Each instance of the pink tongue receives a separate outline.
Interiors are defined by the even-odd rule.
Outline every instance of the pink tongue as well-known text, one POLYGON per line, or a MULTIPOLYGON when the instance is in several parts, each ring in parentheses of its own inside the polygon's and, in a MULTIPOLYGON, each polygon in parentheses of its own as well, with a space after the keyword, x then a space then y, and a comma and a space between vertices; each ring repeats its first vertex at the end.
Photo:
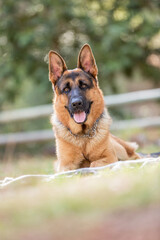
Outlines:
POLYGON ((74 113, 73 117, 76 122, 79 123, 83 123, 85 121, 86 117, 86 113, 84 111, 80 113, 74 113))

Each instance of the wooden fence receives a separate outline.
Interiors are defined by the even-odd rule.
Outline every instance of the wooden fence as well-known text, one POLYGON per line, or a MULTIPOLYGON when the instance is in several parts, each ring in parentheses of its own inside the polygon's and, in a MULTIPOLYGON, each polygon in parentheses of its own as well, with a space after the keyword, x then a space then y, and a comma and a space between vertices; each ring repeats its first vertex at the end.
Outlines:
MULTIPOLYGON (((104 97, 105 103, 108 107, 116 107, 124 105, 130 105, 128 104, 138 103, 156 100, 160 99, 160 88, 157 89, 147 90, 128 93, 122 94, 113 95, 104 97)), ((23 109, 17 109, 19 110, 0 112, 0 124, 6 124, 11 122, 34 119, 51 115, 53 111, 52 109, 52 105, 47 105, 39 106, 23 109)), ((44 141, 53 139, 54 135, 52 130, 40 130, 38 131, 26 132, 14 133, 4 134, 0 134, 0 145, 13 144, 44 141)), ((160 116, 156 117, 150 117, 146 118, 129 120, 117 121, 112 124, 111 129, 116 129, 135 128, 139 128, 160 126, 160 116)))

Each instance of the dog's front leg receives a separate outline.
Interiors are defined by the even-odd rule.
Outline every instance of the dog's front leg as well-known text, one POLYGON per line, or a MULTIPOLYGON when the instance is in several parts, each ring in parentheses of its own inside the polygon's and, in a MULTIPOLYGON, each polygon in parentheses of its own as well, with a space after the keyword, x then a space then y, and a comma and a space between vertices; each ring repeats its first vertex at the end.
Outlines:
POLYGON ((57 142, 57 155, 58 159, 57 163, 56 172, 66 171, 78 169, 79 168, 82 161, 84 157, 83 156, 81 152, 80 148, 72 144, 60 139, 58 139, 57 142))
POLYGON ((118 159, 114 151, 115 150, 109 150, 111 151, 106 151, 106 156, 105 154, 102 158, 91 162, 90 167, 99 167, 107 165, 118 161, 118 159))
POLYGON ((76 161, 74 157, 74 159, 67 158, 67 155, 65 159, 58 159, 57 166, 55 170, 57 171, 55 172, 60 172, 74 170, 78 169, 80 165, 81 161, 82 160, 77 159, 79 160, 76 159, 76 161))
POLYGON ((119 161, 116 159, 111 159, 114 161, 108 161, 108 159, 107 158, 103 158, 92 162, 90 165, 90 167, 99 167, 107 165, 114 162, 119 161))

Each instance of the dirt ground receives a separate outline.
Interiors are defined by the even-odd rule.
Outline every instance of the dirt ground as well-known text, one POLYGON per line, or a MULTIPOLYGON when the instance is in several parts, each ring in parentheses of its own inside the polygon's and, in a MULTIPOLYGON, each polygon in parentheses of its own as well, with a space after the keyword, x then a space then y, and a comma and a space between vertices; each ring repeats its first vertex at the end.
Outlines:
POLYGON ((26 240, 31 240, 35 239, 40 240, 73 240, 71 239, 78 240, 118 240, 160 240, 160 205, 158 206, 151 206, 146 208, 131 210, 124 210, 116 213, 101 217, 97 217, 97 220, 91 221, 80 217, 79 219, 74 216, 71 216, 66 219, 59 219, 51 223, 46 224, 46 226, 42 226, 36 229, 30 229, 30 231, 25 231, 16 237, 17 240, 21 239, 26 240))

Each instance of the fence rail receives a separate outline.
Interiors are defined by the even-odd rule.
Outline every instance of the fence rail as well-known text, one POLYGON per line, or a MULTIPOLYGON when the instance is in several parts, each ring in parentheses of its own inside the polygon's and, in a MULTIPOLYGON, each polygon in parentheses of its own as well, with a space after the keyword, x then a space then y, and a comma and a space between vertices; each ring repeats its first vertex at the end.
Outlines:
MULTIPOLYGON (((113 107, 117 106, 124 105, 149 101, 153 100, 160 99, 160 87, 156 89, 139 91, 122 94, 118 94, 104 97, 105 103, 108 107, 113 107)), ((17 109, 17 110, 1 112, 0 115, 0 123, 6 123, 16 121, 26 120, 31 119, 35 119, 41 117, 49 116, 53 111, 52 105, 49 104, 47 105, 38 106, 24 109, 17 109)))
MULTIPOLYGON (((128 93, 109 96, 105 96, 104 99, 107 106, 117 106, 143 102, 160 99, 160 88, 156 89, 128 93)), ((0 123, 6 123, 16 121, 33 119, 41 117, 49 116, 53 112, 52 105, 48 105, 38 106, 30 108, 4 112, 0 113, 0 123)), ((13 144, 25 143, 34 142, 40 142, 54 139, 54 134, 52 130, 40 130, 38 131, 26 132, 14 133, 4 134, 0 134, 0 145, 13 144)), ((116 121, 112 124, 111 129, 113 130, 117 129, 119 130, 129 128, 138 128, 153 127, 160 126, 160 116, 156 117, 151 117, 139 119, 116 121)))
MULTIPOLYGON (((40 142, 52 140, 54 139, 54 134, 52 130, 38 130, 40 131, 25 132, 15 133, 5 134, 1 134, 0 137, 0 145, 13 144, 27 143, 34 142, 40 142)), ((112 130, 123 130, 129 128, 139 128, 152 127, 156 127, 160 125, 160 117, 150 117, 146 118, 130 120, 116 121, 112 124, 111 129, 112 130)))

